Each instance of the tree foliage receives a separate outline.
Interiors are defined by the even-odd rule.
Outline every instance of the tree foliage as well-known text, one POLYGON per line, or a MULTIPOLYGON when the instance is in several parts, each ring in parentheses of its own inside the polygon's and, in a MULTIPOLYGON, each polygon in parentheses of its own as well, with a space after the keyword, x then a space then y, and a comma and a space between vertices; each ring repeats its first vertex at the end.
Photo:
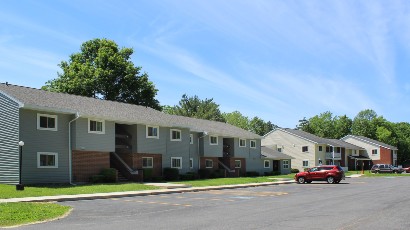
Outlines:
POLYGON ((52 91, 79 95, 129 103, 146 106, 160 110, 161 108, 158 101, 155 98, 157 91, 153 83, 149 81, 147 73, 140 73, 142 67, 135 67, 130 59, 134 49, 128 48, 119 48, 117 44, 113 41, 105 39, 96 39, 85 42, 81 46, 81 52, 70 55, 69 61, 62 61, 59 65, 64 73, 59 73, 57 78, 46 82, 42 89, 52 91))
POLYGON ((227 123, 236 126, 245 130, 249 130, 250 128, 250 124, 249 118, 243 115, 238 111, 233 111, 235 112, 228 113, 224 113, 222 114, 226 122, 227 123))
POLYGON ((225 122, 225 120, 220 111, 219 105, 214 102, 213 99, 208 99, 202 100, 197 97, 199 96, 189 97, 185 93, 179 103, 179 105, 171 106, 167 106, 163 107, 165 113, 183 116, 196 118, 209 120, 225 122))

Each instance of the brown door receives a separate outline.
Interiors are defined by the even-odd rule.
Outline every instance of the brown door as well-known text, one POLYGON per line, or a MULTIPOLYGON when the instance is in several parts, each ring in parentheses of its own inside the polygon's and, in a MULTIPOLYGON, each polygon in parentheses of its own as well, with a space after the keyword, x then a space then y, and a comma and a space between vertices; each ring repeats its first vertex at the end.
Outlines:
POLYGON ((273 171, 280 171, 279 166, 280 165, 279 162, 281 161, 273 160, 273 171))

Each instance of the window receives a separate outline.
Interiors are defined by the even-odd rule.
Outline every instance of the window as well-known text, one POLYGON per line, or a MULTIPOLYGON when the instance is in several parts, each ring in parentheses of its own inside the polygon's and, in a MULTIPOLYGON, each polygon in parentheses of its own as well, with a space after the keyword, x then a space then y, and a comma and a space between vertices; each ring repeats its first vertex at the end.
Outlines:
POLYGON ((104 134, 105 132, 105 122, 102 120, 100 120, 88 119, 88 132, 91 133, 100 134, 104 134))
POLYGON ((264 160, 264 168, 270 168, 270 160, 264 160))
POLYGON ((319 146, 318 149, 319 152, 322 152, 322 146, 319 146))
POLYGON ((241 160, 235 160, 235 168, 241 168, 241 160))
POLYGON ((190 144, 193 144, 193 134, 190 134, 190 144))
POLYGON ((282 148, 278 147, 280 148, 277 148, 278 153, 279 152, 282 152, 282 148))
POLYGON ((182 169, 182 157, 171 157, 171 168, 175 168, 182 169))
POLYGON ((302 152, 308 152, 308 146, 302 146, 302 152))
POLYGON ((173 129, 171 129, 170 132, 170 137, 171 141, 181 141, 181 130, 173 129))
POLYGON ((289 160, 283 160, 283 169, 289 169, 289 160))
POLYGON ((42 130, 58 131, 57 130, 57 115, 39 114, 37 114, 37 129, 42 130))
POLYGON ((303 160, 302 166, 304 167, 308 167, 309 165, 309 161, 307 160, 303 160))
POLYGON ((373 149, 372 151, 372 155, 377 155, 378 153, 377 149, 373 149))
POLYGON ((58 168, 58 153, 40 152, 38 152, 37 155, 37 167, 40 168, 58 168))
POLYGON ((157 138, 158 140, 159 136, 159 132, 158 134, 159 127, 157 126, 146 126, 146 138, 157 138))
POLYGON ((153 158, 151 157, 143 157, 142 160, 142 168, 153 168, 153 158))
POLYGON ((239 139, 239 147, 246 147, 246 139, 239 139))
POLYGON ((213 160, 211 159, 206 159, 205 162, 205 167, 208 168, 213 168, 213 160))
POLYGON ((333 147, 331 146, 327 146, 326 148, 326 152, 333 152, 333 147))
POLYGON ((216 136, 212 136, 208 137, 210 138, 210 145, 218 145, 218 137, 216 136))
POLYGON ((254 140, 250 140, 250 147, 252 148, 256 148, 256 141, 254 140))
POLYGON ((193 166, 193 158, 190 158, 190 167, 192 170, 193 166))

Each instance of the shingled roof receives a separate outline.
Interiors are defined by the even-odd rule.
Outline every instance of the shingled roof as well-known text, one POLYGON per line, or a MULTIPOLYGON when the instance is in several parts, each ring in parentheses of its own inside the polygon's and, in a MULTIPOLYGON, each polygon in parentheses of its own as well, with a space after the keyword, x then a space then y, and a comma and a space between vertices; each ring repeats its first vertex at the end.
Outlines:
POLYGON ((51 92, 32 88, 1 83, 0 86, 0 91, 16 100, 20 102, 23 108, 62 113, 76 114, 77 113, 82 117, 97 118, 127 124, 137 124, 156 125, 165 127, 188 128, 193 131, 200 132, 206 132, 211 134, 229 137, 234 137, 252 139, 261 139, 262 137, 249 131, 241 129, 235 126, 226 123, 192 118, 166 114, 148 107, 118 102, 62 93, 51 92))
POLYGON ((294 157, 288 155, 278 151, 272 146, 261 146, 261 150, 262 158, 272 159, 276 160, 280 160, 295 159, 294 157))
POLYGON ((368 143, 379 146, 387 148, 393 150, 398 150, 398 148, 394 146, 375 140, 362 136, 350 135, 348 135, 342 138, 343 141, 349 137, 350 137, 354 139, 359 140, 363 142, 368 143))

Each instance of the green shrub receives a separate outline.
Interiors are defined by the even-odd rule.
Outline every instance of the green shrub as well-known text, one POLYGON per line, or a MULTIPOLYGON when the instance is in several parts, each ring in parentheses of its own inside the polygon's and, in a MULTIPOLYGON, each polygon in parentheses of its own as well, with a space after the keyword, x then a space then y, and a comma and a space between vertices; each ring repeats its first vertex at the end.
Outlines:
POLYGON ((101 175, 94 175, 90 177, 90 182, 93 183, 103 183, 105 178, 105 176, 101 175))
POLYGON ((299 169, 292 168, 291 171, 291 173, 299 173, 300 172, 299 169))
POLYGON ((198 172, 199 178, 202 179, 209 179, 211 174, 211 171, 208 169, 199 169, 198 172))
POLYGON ((217 169, 219 170, 215 170, 210 173, 209 178, 223 178, 225 175, 225 171, 223 170, 217 169))
POLYGON ((267 176, 273 176, 280 175, 282 174, 278 171, 273 171, 269 172, 264 172, 264 175, 267 176))
POLYGON ((257 172, 255 171, 254 171, 250 171, 246 172, 246 177, 257 177, 261 175, 257 172))
POLYGON ((174 181, 179 179, 179 170, 175 168, 164 168, 163 171, 163 176, 164 180, 169 181, 174 181))
POLYGON ((107 169, 102 169, 99 175, 102 175, 104 179, 103 178, 104 182, 106 182, 113 183, 117 181, 117 173, 116 169, 112 168, 105 168, 107 169))
POLYGON ((180 179, 183 180, 193 180, 198 179, 199 175, 194 172, 187 172, 186 174, 180 175, 180 179))

